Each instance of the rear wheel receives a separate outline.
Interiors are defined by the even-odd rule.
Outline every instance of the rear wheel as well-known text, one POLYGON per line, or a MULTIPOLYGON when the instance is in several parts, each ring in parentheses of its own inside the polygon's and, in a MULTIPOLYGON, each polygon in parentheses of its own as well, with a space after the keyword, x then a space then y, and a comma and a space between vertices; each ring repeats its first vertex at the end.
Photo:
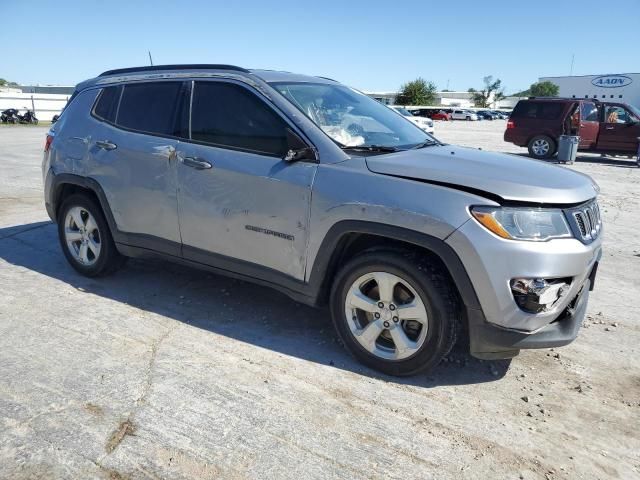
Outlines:
POLYGON ((384 251, 365 253, 353 259, 344 266, 335 279, 331 294, 331 312, 336 330, 346 348, 360 361, 369 367, 387 374, 400 376, 411 375, 435 367, 454 345, 459 322, 456 295, 446 275, 424 258, 409 252, 384 251))
POLYGON ((73 268, 83 275, 91 277, 103 275, 114 271, 124 263, 125 258, 117 250, 113 241, 108 225, 100 208, 92 199, 85 195, 75 194, 66 199, 61 206, 58 218, 58 231, 60 243, 65 256, 73 268))
POLYGON ((544 135, 539 135, 534 137, 529 141, 528 145, 529 155, 537 159, 548 159, 552 157, 556 152, 556 142, 548 136, 544 135))

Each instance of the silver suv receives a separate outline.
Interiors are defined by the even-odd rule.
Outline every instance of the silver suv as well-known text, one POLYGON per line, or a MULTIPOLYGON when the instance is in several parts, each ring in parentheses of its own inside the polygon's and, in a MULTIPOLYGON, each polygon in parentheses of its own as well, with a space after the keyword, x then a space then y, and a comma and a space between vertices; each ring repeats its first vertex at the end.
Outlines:
POLYGON ((511 358, 521 349, 562 346, 576 338, 601 256, 601 223, 596 197, 599 189, 588 176, 530 159, 443 144, 385 106, 331 79, 221 65, 173 65, 112 70, 80 84, 68 105, 47 136, 43 165, 46 208, 58 225, 61 248, 73 268, 87 276, 103 275, 121 266, 126 257, 159 256, 275 288, 310 306, 328 304, 338 335, 348 350, 366 365, 391 375, 409 375, 436 366, 459 338, 468 339, 471 354, 482 359, 511 358))

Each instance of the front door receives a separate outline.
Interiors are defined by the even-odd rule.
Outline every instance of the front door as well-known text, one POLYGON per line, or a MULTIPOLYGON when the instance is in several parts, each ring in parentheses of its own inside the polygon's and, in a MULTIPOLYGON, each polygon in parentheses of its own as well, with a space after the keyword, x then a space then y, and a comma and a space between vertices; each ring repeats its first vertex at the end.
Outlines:
POLYGON ((604 117, 600 129, 600 133, 598 141, 598 150, 616 152, 624 152, 635 153, 638 148, 638 137, 640 137, 640 119, 623 104, 604 104, 604 117))
POLYGON ((241 84, 228 81, 213 80, 193 82, 190 139, 178 145, 179 218, 183 244, 183 256, 188 259, 257 276, 256 268, 268 276, 268 271, 275 271, 302 280, 304 276, 312 181, 317 167, 315 163, 282 161, 287 149, 286 130, 290 126, 262 96, 241 84))
POLYGON ((97 180, 104 190, 120 235, 119 241, 136 245, 144 241, 144 246, 175 255, 180 255, 180 236, 177 212, 177 193, 175 155, 179 132, 177 114, 184 82, 165 81, 128 84, 123 87, 109 87, 104 89, 93 111, 93 116, 100 125, 94 130, 94 136, 91 140, 92 166, 88 175, 97 180), (110 105, 102 105, 103 100, 110 105))
POLYGON ((579 133, 580 139, 579 148, 583 150, 587 150, 595 148, 598 136, 599 128, 599 114, 597 106, 594 102, 585 101, 581 103, 579 123, 579 133))

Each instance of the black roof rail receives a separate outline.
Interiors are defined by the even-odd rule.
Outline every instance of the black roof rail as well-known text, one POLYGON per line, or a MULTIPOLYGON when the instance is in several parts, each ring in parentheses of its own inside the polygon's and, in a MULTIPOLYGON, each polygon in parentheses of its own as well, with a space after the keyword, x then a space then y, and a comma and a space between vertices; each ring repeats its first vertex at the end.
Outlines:
POLYGON ((117 74, 122 74, 142 72, 147 72, 171 70, 195 70, 193 69, 202 70, 226 70, 237 71, 245 73, 250 73, 249 70, 237 66, 222 64, 174 64, 172 65, 157 65, 151 66, 133 67, 109 70, 102 73, 98 76, 100 77, 117 74))
POLYGON ((317 78, 318 78, 331 81, 338 83, 340 83, 336 80, 328 77, 322 76, 317 76, 317 78))

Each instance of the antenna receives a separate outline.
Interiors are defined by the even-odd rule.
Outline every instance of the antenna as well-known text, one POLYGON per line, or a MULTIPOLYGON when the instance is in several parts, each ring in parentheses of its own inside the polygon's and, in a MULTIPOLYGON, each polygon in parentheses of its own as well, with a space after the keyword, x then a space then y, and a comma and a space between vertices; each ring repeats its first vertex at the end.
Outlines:
POLYGON ((149 61, 150 61, 150 65, 153 66, 153 62, 152 58, 151 53, 152 52, 148 51, 149 61))
POLYGON ((573 74, 574 64, 575 57, 575 54, 572 54, 572 57, 570 71, 570 76, 574 75, 573 74))

